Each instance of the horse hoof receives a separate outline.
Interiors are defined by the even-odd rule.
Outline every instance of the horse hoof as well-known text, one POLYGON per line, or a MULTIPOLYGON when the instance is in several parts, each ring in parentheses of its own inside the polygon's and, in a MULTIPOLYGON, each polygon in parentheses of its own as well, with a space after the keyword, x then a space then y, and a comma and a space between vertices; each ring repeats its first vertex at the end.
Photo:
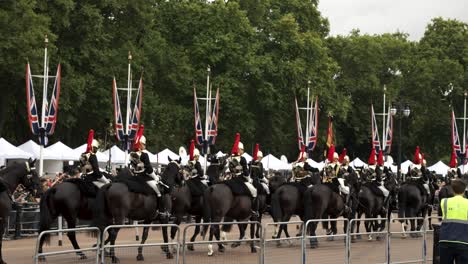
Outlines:
POLYGON ((362 236, 361 235, 358 235, 357 234, 356 239, 361 240, 362 238, 362 236))
MULTIPOLYGON (((40 256, 39 258, 38 256, 38 261, 41 262, 46 262, 46 260, 45 256, 40 256)), ((5 262, 0 262, 0 263, 4 263, 5 262)))
POLYGON ((281 242, 282 241, 278 240, 276 242, 276 247, 279 247, 277 248, 281 247, 281 242))
POLYGON ((136 261, 144 261, 144 258, 142 254, 138 254, 140 255, 137 255, 136 259, 138 260, 136 261))
POLYGON ((225 248, 223 247, 218 247, 218 251, 222 253, 226 252, 225 251, 225 248))
POLYGON ((187 246, 187 249, 190 251, 194 251, 194 247, 193 244, 191 244, 187 246))
POLYGON ((112 263, 120 263, 120 262, 119 258, 118 258, 114 256, 113 258, 112 256, 112 263))
POLYGON ((87 256, 85 254, 81 253, 80 256, 80 260, 86 260, 87 258, 87 256))
POLYGON ((318 244, 317 243, 313 243, 313 245, 311 242, 310 247, 312 249, 318 248, 318 244))
POLYGON ((166 256, 167 259, 173 259, 174 257, 172 253, 167 253, 166 256))
POLYGON ((168 253, 169 251, 168 246, 164 245, 162 246, 161 247, 161 248, 164 253, 168 253))
POLYGON ((257 251, 255 247, 251 247, 251 253, 257 253, 257 251))
POLYGON ((406 234, 402 234, 401 239, 406 239, 407 237, 407 235, 406 234))
POLYGON ((356 238, 352 237, 351 239, 351 243, 356 243, 356 238))
POLYGON ((236 242, 232 243, 231 247, 234 248, 236 248, 240 246, 242 244, 239 242, 236 242))
POLYGON ((209 257, 213 256, 214 252, 213 251, 209 251, 208 254, 208 256, 211 256, 209 257))
POLYGON ((334 237, 329 237, 328 236, 327 241, 334 241, 334 237))

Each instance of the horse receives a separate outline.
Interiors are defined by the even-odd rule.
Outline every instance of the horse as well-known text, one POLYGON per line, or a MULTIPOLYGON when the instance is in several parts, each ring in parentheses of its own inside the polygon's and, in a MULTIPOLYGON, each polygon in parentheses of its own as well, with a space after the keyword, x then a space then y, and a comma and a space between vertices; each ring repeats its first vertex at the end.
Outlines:
POLYGON ((209 159, 210 163, 210 164, 207 169, 206 173, 208 176, 208 180, 210 184, 214 184, 220 182, 224 180, 223 176, 226 168, 227 163, 228 155, 224 155, 226 156, 219 157, 213 156, 209 159))
MULTIPOLYGON (((420 217, 424 218, 427 214, 428 210, 427 204, 430 199, 429 195, 420 182, 420 178, 421 172, 418 168, 413 168, 410 172, 410 180, 402 184, 398 192, 398 206, 399 204, 398 217, 401 218, 411 218, 420 217)), ((410 219, 410 230, 413 231, 420 230, 424 222, 423 220, 418 220, 417 227, 415 219, 410 219)), ((419 237, 421 234, 414 233, 410 233, 410 237, 419 237)), ((400 220, 402 227, 403 232, 405 231, 405 227, 404 220, 400 220)), ((405 238, 407 234, 403 233, 403 238, 405 238)))
MULTIPOLYGON (((275 223, 276 222, 288 222, 293 215, 297 215, 302 221, 304 217, 304 207, 303 196, 308 187, 319 184, 321 181, 319 172, 313 172, 306 176, 299 182, 286 182, 279 186, 274 192, 271 197, 271 215, 275 223)), ((275 231, 272 237, 278 239, 280 238, 283 231, 287 237, 290 237, 287 227, 287 224, 280 224, 278 229, 276 225, 275 231)))
MULTIPOLYGON (((357 215, 358 222, 356 223, 357 233, 359 233, 360 219, 363 213, 366 218, 378 218, 379 216, 386 219, 379 224, 378 221, 365 221, 366 232, 377 231, 382 231, 385 227, 385 223, 390 219, 392 199, 396 194, 398 184, 394 173, 388 172, 381 175, 384 186, 389 192, 389 195, 387 201, 385 201, 383 193, 379 190, 377 186, 370 182, 368 182, 369 175, 374 173, 368 170, 363 170, 362 178, 361 179, 363 183, 357 197, 358 206, 357 215), (382 209, 387 207, 387 211, 382 209)), ((372 240, 372 235, 368 234, 368 241, 372 240)), ((375 172, 381 174, 382 170, 378 170, 375 172)), ((352 242, 356 241, 354 236, 351 239, 352 242)), ((359 234, 357 238, 361 238, 359 234)), ((354 229, 354 226, 350 227, 354 229)), ((377 239, 379 239, 378 235, 377 239)))
MULTIPOLYGON (((262 222, 263 215, 267 208, 267 197, 269 196, 260 181, 264 178, 263 171, 263 166, 259 165, 251 164, 250 174, 254 185, 257 190, 257 197, 255 202, 257 203, 258 215, 252 216, 250 220, 255 221, 262 222)), ((250 226, 250 232, 251 238, 260 238, 260 232, 261 226, 252 223, 250 226)), ((252 246, 251 249, 251 253, 256 253, 256 248, 252 246)))
POLYGON ((13 200, 12 197, 13 192, 17 189, 18 185, 21 184, 31 193, 36 197, 42 196, 42 187, 38 175, 34 166, 36 160, 29 159, 28 161, 10 165, 0 171, 0 264, 7 264, 3 259, 2 250, 2 243, 6 221, 9 216, 12 209, 13 200))
MULTIPOLYGON (((96 199, 97 189, 93 183, 86 180, 75 178, 70 178, 48 189, 44 194, 40 202, 40 214, 39 233, 46 230, 49 230, 54 221, 61 215, 67 223, 67 227, 71 229, 75 228, 77 224, 77 220, 83 220, 88 221, 93 220, 94 215, 94 208, 96 199)), ((77 241, 75 232, 67 232, 67 236, 75 250, 81 249, 80 248, 77 241)), ((44 243, 49 244, 50 242, 50 237, 48 233, 42 237, 39 243, 38 253, 42 253, 44 243)), ((77 251, 76 254, 82 259, 87 259, 86 255, 81 251, 77 251)), ((107 178, 111 178, 106 172, 102 172, 107 178)), ((45 262, 45 257, 41 257, 40 260, 45 262)))
MULTIPOLYGON (((183 216, 187 215, 191 216, 195 216, 195 222, 200 223, 203 216, 203 193, 207 186, 197 178, 190 179, 189 173, 184 166, 183 171, 185 184, 174 187, 170 193, 171 199, 171 214, 175 217, 174 224, 179 225, 182 221, 183 216)), ((193 243, 200 232, 200 226, 196 224, 194 233, 190 240, 193 243)), ((170 239, 173 240, 177 232, 177 227, 171 227, 170 239)), ((192 251, 194 250, 193 244, 189 244, 187 248, 192 251)))
MULTIPOLYGON (((336 190, 336 186, 331 185, 335 183, 325 183, 321 184, 315 185, 304 193, 304 222, 315 219, 324 219, 328 217, 332 219, 337 218, 342 215, 350 220, 353 214, 345 212, 346 202, 340 194, 336 190)), ((357 194, 359 186, 357 173, 353 172, 351 173, 340 171, 345 179, 345 181, 350 189, 350 197, 354 196, 357 194)), ((316 230, 318 223, 313 221, 308 227, 309 236, 316 236, 316 230)), ((332 235, 337 233, 337 221, 331 221, 331 230, 327 233, 332 235)), ((314 248, 318 247, 318 242, 317 238, 310 238, 310 247, 314 248)), ((326 175, 329 175, 334 172, 333 168, 327 167, 325 170, 326 175)), ((345 221, 344 229, 346 233, 347 228, 347 224, 345 221)), ((325 221, 326 224, 329 221, 325 221)))
MULTIPOLYGON (((101 231, 101 235, 106 226, 113 224, 118 225, 124 224, 126 217, 132 221, 143 221, 143 224, 149 224, 157 218, 158 200, 154 192, 148 195, 140 193, 131 192, 126 183, 120 182, 114 182, 104 186, 99 191, 97 197, 96 216, 94 220, 94 225, 98 227, 101 231)), ((183 185, 183 178, 180 172, 180 166, 178 162, 174 161, 170 161, 162 176, 162 183, 169 187, 169 192, 164 193, 165 203, 170 207, 169 195, 170 189, 177 185, 183 185)), ((119 229, 117 228, 109 231, 109 239, 111 246, 115 244, 119 229)), ((124 168, 119 173, 116 179, 120 177, 134 177, 128 168, 124 168)), ((141 244, 144 244, 147 240, 149 228, 144 227, 141 244)), ((115 255, 114 248, 111 248, 109 256, 111 257, 113 263, 118 263, 119 259, 115 255)), ((143 261, 144 259, 142 252, 144 248, 140 247, 138 249, 137 261, 143 261)), ((163 236, 164 242, 168 242, 167 231, 167 227, 163 227, 163 236)), ((166 253, 166 258, 173 258, 171 251, 163 249, 166 253)), ((167 218, 163 218, 161 222, 167 222, 167 218)))

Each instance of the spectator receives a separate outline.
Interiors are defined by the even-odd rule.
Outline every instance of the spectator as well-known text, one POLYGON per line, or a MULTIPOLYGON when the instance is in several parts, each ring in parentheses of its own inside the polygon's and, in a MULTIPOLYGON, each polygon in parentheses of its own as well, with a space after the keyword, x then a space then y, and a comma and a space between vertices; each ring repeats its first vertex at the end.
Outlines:
POLYGON ((468 263, 468 200, 463 197, 466 185, 463 181, 456 179, 451 182, 455 197, 442 199, 441 203, 442 215, 443 217, 440 232, 440 240, 439 244, 440 260, 440 264, 449 264, 458 263, 456 264, 468 263))

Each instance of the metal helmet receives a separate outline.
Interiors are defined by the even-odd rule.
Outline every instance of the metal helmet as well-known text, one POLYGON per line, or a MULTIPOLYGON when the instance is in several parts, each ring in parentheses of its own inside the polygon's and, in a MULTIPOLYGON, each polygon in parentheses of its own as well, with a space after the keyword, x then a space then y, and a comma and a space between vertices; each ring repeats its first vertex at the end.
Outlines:
POLYGON ((263 154, 262 151, 259 150, 257 153, 257 159, 259 159, 263 158, 263 154))
POLYGON ((334 152, 333 155, 333 159, 339 159, 339 156, 337 152, 334 152))
POLYGON ((95 139, 93 139, 91 145, 92 147, 99 148, 99 142, 95 139))
POLYGON ((140 143, 146 145, 146 137, 143 135, 142 135, 139 141, 140 143))
POLYGON ((196 147, 193 152, 193 156, 195 157, 196 156, 200 156, 200 152, 196 147))
POLYGON ((244 150, 244 146, 242 142, 239 142, 238 145, 238 149, 240 149, 244 150))
POLYGON ((348 155, 345 155, 344 160, 344 161, 349 162, 350 162, 350 159, 348 155))

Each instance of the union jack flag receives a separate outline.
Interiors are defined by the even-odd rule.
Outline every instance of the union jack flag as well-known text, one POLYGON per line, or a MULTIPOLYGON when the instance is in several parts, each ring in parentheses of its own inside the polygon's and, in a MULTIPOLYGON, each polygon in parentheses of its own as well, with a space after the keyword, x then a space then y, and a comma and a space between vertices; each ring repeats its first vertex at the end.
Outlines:
POLYGON ((452 147, 453 149, 456 153, 459 158, 462 154, 462 151, 459 136, 454 111, 452 111, 452 147))
POLYGON ((310 111, 310 122, 309 120, 310 129, 308 137, 308 152, 313 151, 315 147, 317 142, 318 122, 318 95, 316 98, 315 107, 313 103, 312 105, 312 109, 310 111))
POLYGON ((125 136, 123 121, 122 115, 121 112, 120 103, 118 94, 116 81, 114 77, 113 82, 113 93, 114 107, 115 127, 116 133, 116 137, 118 141, 123 141, 125 136))
POLYGON ((388 112, 387 123, 386 134, 385 145, 382 147, 386 148, 383 150, 388 154, 390 154, 393 137, 393 117, 390 112, 390 108, 389 106, 388 112))
POLYGON ((197 98, 195 86, 194 89, 194 104, 195 124, 195 135, 196 141, 198 145, 202 145, 204 141, 203 133, 200 115, 199 111, 199 107, 197 98))
POLYGON ((219 87, 217 90, 215 102, 212 112, 212 116, 209 121, 208 136, 208 144, 212 145, 215 144, 216 139, 217 135, 218 122, 219 104, 219 87))
POLYGON ((142 83, 142 78, 140 78, 137 94, 135 101, 135 103, 133 113, 132 117, 130 121, 129 127, 128 140, 131 141, 134 139, 138 131, 139 127, 140 119, 141 115, 142 95, 142 88, 143 90, 142 83))
POLYGON ((35 98, 32 77, 29 62, 26 67, 26 86, 27 102, 28 118, 31 130, 34 135, 39 135, 40 129, 40 127, 38 115, 38 111, 35 98))
POLYGON ((372 144, 373 148, 375 148, 377 154, 380 150, 380 139, 379 139, 377 123, 374 111, 373 105, 371 105, 371 117, 372 121, 371 121, 372 139, 372 144))
MULTIPOLYGON (((51 135, 54 133, 57 119, 58 107, 60 92, 61 72, 61 68, 60 63, 58 66, 53 89, 52 96, 50 102, 50 107, 47 112, 45 120, 45 131, 47 135, 51 135)), ((46 108, 47 110, 47 105, 46 108)))
POLYGON ((303 134, 300 119, 299 110, 297 100, 297 98, 295 98, 295 102, 296 118, 297 136, 299 150, 301 150, 303 145, 305 145, 304 142, 303 134))

